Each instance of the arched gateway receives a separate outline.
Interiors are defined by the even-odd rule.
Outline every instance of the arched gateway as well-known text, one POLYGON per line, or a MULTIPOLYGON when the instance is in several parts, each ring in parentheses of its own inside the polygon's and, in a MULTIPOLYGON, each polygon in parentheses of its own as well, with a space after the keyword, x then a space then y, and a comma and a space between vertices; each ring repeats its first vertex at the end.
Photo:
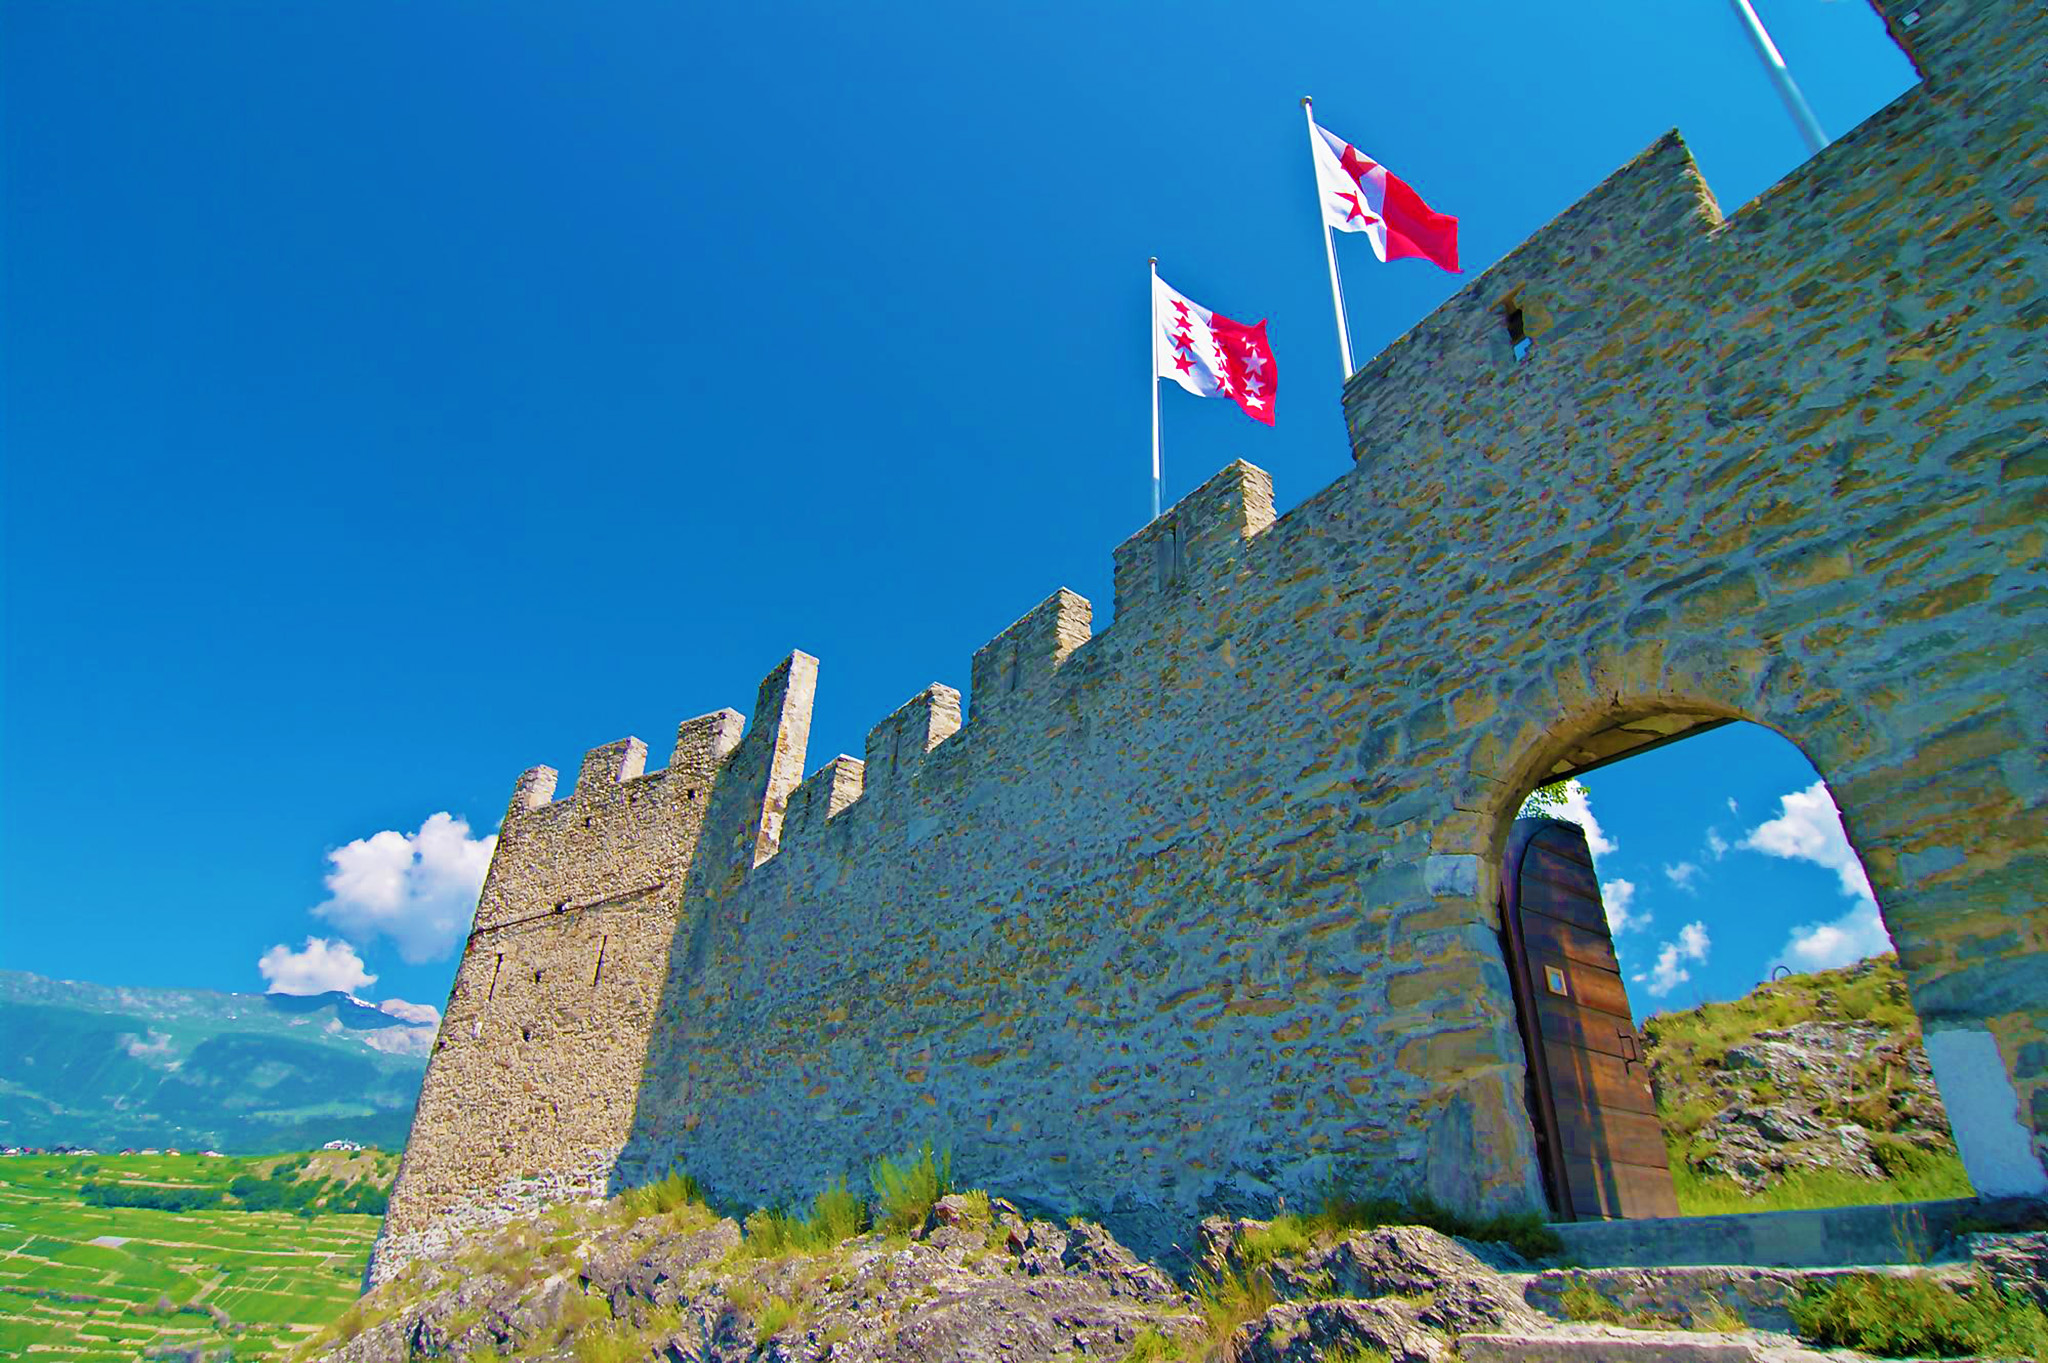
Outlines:
POLYGON ((1896 943, 1966 1166, 1981 1193, 2048 1189, 2048 844, 2041 639, 2048 638, 2048 465, 2040 83, 2048 21, 2034 0, 1883 0, 1924 82, 1726 220, 1675 135, 1661 140, 1353 376, 1343 395, 1357 467, 1278 520, 1264 473, 1229 467, 1116 551, 1114 626, 1091 638, 1089 603, 1058 592, 974 657, 970 713, 950 687, 929 687, 874 729, 863 761, 838 757, 801 783, 816 662, 799 654, 769 677, 744 738, 730 711, 685 724, 670 769, 648 773, 637 742, 598 750, 565 800, 540 770, 515 795, 448 1008, 374 1269, 381 1278, 456 1226, 684 1163, 724 1200, 779 1202, 929 1136, 979 1183, 1105 1217, 1124 1238, 1162 1248, 1208 1206, 1268 1207, 1336 1170, 1479 1209, 1541 1200, 1512 995, 1496 935, 1499 866, 1516 805, 1532 785, 1705 721, 1750 718, 1791 738, 1827 779, 1896 943), (1514 309, 1532 343, 1518 359, 1504 319, 1514 309))

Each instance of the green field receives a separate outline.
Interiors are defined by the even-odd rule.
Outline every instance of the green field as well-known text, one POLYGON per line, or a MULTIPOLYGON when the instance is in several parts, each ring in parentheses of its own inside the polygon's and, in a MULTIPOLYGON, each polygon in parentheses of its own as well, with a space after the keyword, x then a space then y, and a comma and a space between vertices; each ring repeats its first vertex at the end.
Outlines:
POLYGON ((387 1189, 397 1168, 395 1154, 315 1151, 307 1155, 223 1158, 188 1155, 0 1157, 0 1356, 68 1363, 74 1360, 135 1360, 154 1345, 230 1348, 233 1360, 280 1359, 355 1300, 379 1216, 324 1211, 327 1201, 357 1205, 358 1185, 387 1189), (248 1211, 226 1189, 238 1178, 262 1181, 249 1200, 275 1200, 280 1190, 307 1204, 306 1211, 248 1211), (101 1202, 184 1196, 214 1205, 177 1211, 89 1202, 87 1184, 101 1202))

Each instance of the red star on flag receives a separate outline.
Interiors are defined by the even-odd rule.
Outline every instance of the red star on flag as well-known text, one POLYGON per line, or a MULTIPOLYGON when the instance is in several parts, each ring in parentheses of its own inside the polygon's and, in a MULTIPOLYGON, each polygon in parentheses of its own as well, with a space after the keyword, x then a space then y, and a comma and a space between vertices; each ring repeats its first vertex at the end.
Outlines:
POLYGON ((1195 396, 1229 398, 1254 419, 1272 426, 1277 371, 1263 321, 1250 327, 1203 308, 1178 293, 1155 276, 1154 311, 1155 336, 1167 344, 1156 347, 1158 377, 1171 380, 1195 396))
POLYGON ((1309 123, 1317 183, 1324 196, 1323 210, 1325 226, 1338 231, 1364 233, 1381 261, 1412 257, 1426 259, 1449 271, 1459 272, 1456 217, 1434 211, 1411 186, 1337 135, 1316 123, 1311 111, 1309 123))

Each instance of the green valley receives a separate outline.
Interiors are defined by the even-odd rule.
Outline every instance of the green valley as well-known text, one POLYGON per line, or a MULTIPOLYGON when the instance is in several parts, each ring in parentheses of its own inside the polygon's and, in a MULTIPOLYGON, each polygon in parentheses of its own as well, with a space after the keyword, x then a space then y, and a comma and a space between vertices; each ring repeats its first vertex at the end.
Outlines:
POLYGON ((0 1355, 64 1363, 126 1363, 157 1347, 230 1351, 233 1359, 280 1359, 354 1302, 398 1157, 380 1150, 318 1151, 290 1155, 213 1157, 197 1155, 19 1156, 0 1159, 0 1355))

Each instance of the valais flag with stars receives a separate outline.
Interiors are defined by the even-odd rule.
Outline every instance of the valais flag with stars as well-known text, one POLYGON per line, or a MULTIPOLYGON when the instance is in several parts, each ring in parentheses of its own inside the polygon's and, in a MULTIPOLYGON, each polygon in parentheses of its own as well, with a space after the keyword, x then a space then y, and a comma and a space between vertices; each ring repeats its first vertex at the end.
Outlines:
POLYGON ((1312 123, 1315 170, 1326 224, 1335 230, 1365 233, 1382 262, 1407 257, 1424 258, 1458 274, 1457 218, 1433 211, 1411 187, 1327 129, 1312 123))
POLYGON ((1195 304, 1155 275, 1153 308, 1155 329, 1154 347, 1157 376, 1172 380, 1197 397, 1229 397, 1250 417, 1273 426, 1277 371, 1263 320, 1249 327, 1195 304))

